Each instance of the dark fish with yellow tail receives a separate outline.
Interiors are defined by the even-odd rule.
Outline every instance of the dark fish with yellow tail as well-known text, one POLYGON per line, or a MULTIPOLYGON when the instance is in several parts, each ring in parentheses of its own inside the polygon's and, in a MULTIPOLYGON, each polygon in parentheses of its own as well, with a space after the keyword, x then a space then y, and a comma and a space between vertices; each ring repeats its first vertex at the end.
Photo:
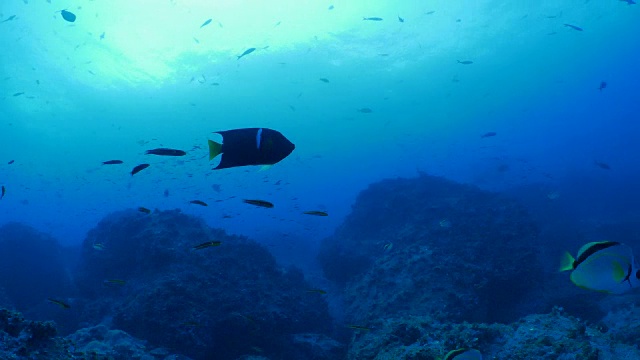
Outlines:
POLYGON ((151 165, 149 164, 141 164, 136 166, 135 166, 131 172, 131 174, 132 176, 141 171, 149 167, 151 165))
POLYGON ((209 241, 200 244, 193 247, 194 250, 200 250, 212 247, 216 247, 221 245, 221 242, 219 241, 209 241))
POLYGON ((62 301, 51 298, 48 298, 47 300, 52 303, 59 306, 64 309, 70 309, 71 307, 70 305, 62 301))
POLYGON ((149 154, 163 156, 182 156, 186 155, 186 152, 181 150, 176 149, 164 148, 156 148, 158 149, 147 150, 144 154, 149 154))
POLYGON ((273 208, 274 206, 273 204, 267 201, 262 200, 248 199, 244 199, 243 201, 244 203, 260 207, 269 208, 273 208))
POLYGON ((320 211, 315 210, 311 211, 308 211, 302 212, 307 215, 320 216, 328 216, 328 213, 324 211, 320 211))
POLYGON ((214 168, 216 170, 235 167, 253 165, 274 165, 288 156, 295 148, 294 144, 278 131, 266 128, 245 128, 232 130, 213 132, 222 135, 223 140, 221 144, 211 140, 208 141, 209 151, 209 161, 222 154, 220 163, 214 168))

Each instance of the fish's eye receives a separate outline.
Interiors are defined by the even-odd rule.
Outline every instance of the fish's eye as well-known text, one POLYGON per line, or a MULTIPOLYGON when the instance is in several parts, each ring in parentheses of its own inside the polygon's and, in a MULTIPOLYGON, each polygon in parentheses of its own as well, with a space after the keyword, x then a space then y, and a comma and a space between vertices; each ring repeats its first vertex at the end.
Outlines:
POLYGON ((639 269, 636 273, 636 278, 639 279, 640 279, 640 271, 639 269))

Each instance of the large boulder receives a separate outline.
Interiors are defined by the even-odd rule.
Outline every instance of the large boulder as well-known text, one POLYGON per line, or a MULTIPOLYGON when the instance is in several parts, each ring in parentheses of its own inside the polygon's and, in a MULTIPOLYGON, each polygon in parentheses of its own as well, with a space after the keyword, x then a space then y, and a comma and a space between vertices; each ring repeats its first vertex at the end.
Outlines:
POLYGON ((295 335, 303 333, 329 334, 333 328, 325 300, 321 294, 308 291, 310 287, 298 269, 280 269, 272 255, 262 246, 244 237, 230 236, 219 230, 208 227, 202 220, 174 211, 155 212, 149 215, 132 211, 113 214, 106 218, 89 233, 83 245, 77 283, 82 295, 86 300, 82 306, 83 318, 96 322, 107 317, 112 317, 113 326, 158 346, 168 347, 195 359, 209 359, 215 354, 216 359, 235 359, 244 355, 262 355, 285 359, 301 358, 308 346, 296 346, 295 335), (196 250, 192 247, 210 241, 221 241, 219 246, 196 250))
POLYGON ((344 286, 345 314, 348 321, 364 324, 389 316, 431 314, 440 318, 456 321, 463 320, 477 322, 508 322, 543 306, 537 298, 543 277, 542 267, 537 256, 538 232, 536 225, 529 219, 526 210, 516 202, 498 194, 484 191, 472 186, 458 184, 441 178, 423 175, 418 178, 387 180, 372 185, 358 196, 351 213, 331 237, 324 240, 321 246, 319 260, 328 278, 344 286))

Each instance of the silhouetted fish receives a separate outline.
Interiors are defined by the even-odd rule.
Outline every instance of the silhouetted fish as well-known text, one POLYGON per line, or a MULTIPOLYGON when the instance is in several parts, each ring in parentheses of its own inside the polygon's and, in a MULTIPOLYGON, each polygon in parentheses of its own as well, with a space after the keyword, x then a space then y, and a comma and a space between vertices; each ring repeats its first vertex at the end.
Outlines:
POLYGON ((220 154, 223 154, 220 163, 214 169, 221 169, 241 166, 254 165, 272 165, 277 163, 285 158, 295 149, 295 145, 292 143, 278 131, 266 128, 246 128, 215 132, 221 134, 223 138, 222 145, 209 139, 209 159, 212 160, 220 154))
POLYGON ((192 204, 197 204, 195 205, 205 206, 205 207, 209 205, 204 202, 200 200, 193 200, 189 202, 192 204))
POLYGON ((10 16, 10 17, 6 19, 1 22, 0 23, 2 23, 13 20, 16 18, 16 15, 14 15, 10 16))
POLYGON ((601 91, 607 87, 607 83, 604 81, 603 80, 600 84, 599 89, 601 91))
POLYGON ((246 50, 245 50, 241 55, 237 56, 237 60, 238 60, 243 57, 255 51, 257 49, 255 48, 250 48, 246 50))
POLYGON ((106 165, 121 164, 124 162, 121 160, 108 160, 110 161, 105 161, 101 164, 106 165))
POLYGON ((166 148, 158 148, 156 149, 148 150, 144 153, 146 154, 150 154, 162 156, 182 156, 186 155, 186 152, 181 150, 166 148))
POLYGON ((384 18, 376 17, 363 17, 363 20, 368 21, 382 21, 383 19, 384 18))
POLYGON ((600 168, 605 170, 609 170, 612 168, 607 163, 596 161, 594 161, 594 164, 600 168))
POLYGON ((250 204, 255 206, 269 208, 273 208, 274 206, 273 204, 267 201, 261 200, 244 199, 243 202, 247 204, 250 204))
POLYGON ((11 160, 7 163, 10 165, 14 163, 14 160, 11 160))
POLYGON ((65 309, 69 309, 72 307, 66 303, 62 301, 50 298, 47 299, 47 300, 52 303, 57 305, 65 309))
POLYGON ((635 4, 637 3, 633 0, 619 0, 625 2, 629 5, 635 4))
POLYGON ((480 137, 482 138, 493 137, 497 135, 497 133, 495 132, 488 132, 484 134, 480 137))
POLYGON ((69 22, 75 22, 76 18, 76 15, 66 10, 61 10, 61 14, 64 20, 68 21, 69 22))
POLYGON ((212 22, 212 21, 211 17, 210 19, 208 19, 199 27, 202 28, 208 25, 212 22))
POLYGON ((315 210, 311 211, 305 211, 304 214, 318 216, 328 216, 328 213, 324 211, 320 211, 315 210))
POLYGON ((143 207, 139 207, 138 210, 140 212, 142 212, 146 214, 150 214, 151 212, 151 210, 147 208, 143 207))
POLYGON ((0 194, 0 200, 4 197, 6 193, 6 189, 4 185, 2 187, 1 185, 0 194))
POLYGON ((372 109, 368 108, 360 108, 362 109, 358 109, 357 111, 363 113, 372 113, 373 111, 372 109))
POLYGON ((149 167, 151 165, 149 164, 141 164, 136 166, 135 166, 131 172, 131 174, 132 176, 141 171, 149 167))
POLYGON ((329 83, 329 80, 326 78, 320 78, 319 80, 326 83, 329 83))
POLYGON ((13 96, 16 97, 24 94, 24 92, 16 92, 18 93, 14 93, 13 96))
POLYGON ((221 245, 221 242, 219 241, 208 241, 192 247, 192 249, 196 250, 200 250, 212 247, 216 247, 221 245))
POLYGON ((403 23, 405 21, 404 18, 403 18, 399 16, 398 17, 398 21, 403 23))
POLYGON ((583 29, 582 28, 571 24, 565 24, 567 23, 563 24, 565 27, 569 27, 577 31, 583 31, 583 29))
POLYGON ((467 60, 462 60, 464 61, 457 60, 457 63, 465 65, 468 65, 473 64, 473 61, 467 60))

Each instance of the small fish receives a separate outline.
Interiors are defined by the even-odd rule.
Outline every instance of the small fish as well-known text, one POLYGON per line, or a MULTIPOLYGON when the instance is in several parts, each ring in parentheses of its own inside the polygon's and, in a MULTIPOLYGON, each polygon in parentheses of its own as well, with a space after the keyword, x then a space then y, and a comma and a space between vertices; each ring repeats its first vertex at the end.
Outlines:
POLYGON ((151 210, 147 208, 143 207, 138 207, 138 211, 146 214, 150 214, 151 212, 151 210))
POLYGON ((216 247, 221 245, 221 242, 219 241, 208 241, 192 247, 192 249, 196 250, 200 250, 212 247, 216 247))
POLYGON ((358 109, 357 111, 363 113, 372 113, 373 111, 372 109, 368 108, 360 108, 362 109, 358 109))
POLYGON ((118 285, 119 286, 123 286, 127 283, 126 282, 125 280, 117 279, 108 279, 103 281, 103 285, 108 286, 118 285))
POLYGON ((15 97, 25 94, 24 92, 16 92, 18 93, 14 93, 13 96, 14 97, 15 97))
POLYGON ((402 23, 406 22, 405 21, 404 18, 403 18, 399 16, 398 17, 398 21, 402 23))
POLYGON ((571 24, 565 24, 567 23, 563 24, 566 27, 568 27, 577 31, 583 31, 583 29, 582 28, 571 24))
POLYGON ((619 0, 625 2, 629 5, 632 5, 637 3, 633 0, 619 0))
POLYGON ((383 246, 383 248, 384 250, 388 252, 389 251, 393 248, 393 243, 391 242, 387 243, 383 246))
POLYGON ((146 154, 150 154, 162 156, 182 156, 186 155, 186 152, 181 150, 166 148, 158 148, 156 149, 148 150, 144 153, 146 154))
POLYGON ((435 11, 429 11, 424 14, 429 15, 436 13, 435 12, 435 11))
POLYGON ((135 166, 131 172, 131 176, 132 176, 141 171, 149 167, 151 165, 149 164, 141 164, 136 166, 135 166))
POLYGON ((103 32, 99 37, 100 40, 103 40, 105 37, 105 32, 103 32))
POLYGON ((483 358, 481 352, 475 349, 460 348, 462 349, 452 350, 446 354, 443 360, 482 360, 483 358))
POLYGON ((352 329, 366 331, 370 331, 371 329, 371 328, 359 325, 355 325, 351 324, 345 326, 352 329))
POLYGON ((324 290, 320 289, 308 289, 307 292, 310 293, 315 293, 323 295, 327 294, 328 293, 324 290))
POLYGON ((238 60, 247 55, 250 54, 256 50, 256 48, 250 48, 246 50, 245 50, 241 55, 237 56, 237 60, 238 60))
POLYGON ((0 196, 0 200, 4 197, 6 193, 6 189, 4 185, 2 187, 1 185, 0 196))
POLYGON ((180 323, 181 326, 186 327, 198 327, 203 326, 199 323, 194 321, 188 321, 180 323))
POLYGON ((607 83, 604 81, 603 80, 600 84, 599 89, 599 91, 601 91, 607 87, 607 83))
POLYGON ((76 15, 66 10, 61 10, 61 14, 64 20, 68 21, 69 22, 75 22, 76 18, 76 15))
POLYGON ((492 137, 496 136, 498 134, 495 132, 487 132, 481 136, 481 138, 485 138, 492 137))
POLYGON ((47 300, 52 303, 57 305, 64 309, 69 309, 72 307, 66 303, 62 301, 51 298, 48 298, 47 300))
POLYGON ((469 60, 462 60, 464 61, 457 60, 457 63, 465 65, 469 65, 474 63, 473 61, 469 60))
POLYGON ((14 160, 10 160, 8 163, 8 165, 10 165, 14 163, 14 160))
POLYGON ((0 23, 2 23, 13 20, 16 18, 16 15, 14 15, 10 16, 10 17, 6 19, 1 22, 0 23))
POLYGON ((208 25, 212 22, 212 21, 211 17, 210 19, 208 19, 199 27, 202 28, 208 25))
POLYGON ((333 10, 334 9, 334 5, 330 5, 328 8, 328 10, 333 10))
POLYGON ((439 221, 439 226, 443 228, 451 228, 451 221, 450 221, 447 219, 443 219, 439 221))
POLYGON ((594 160, 594 165, 595 165, 602 169, 606 170, 610 170, 611 168, 609 164, 603 162, 595 161, 594 160))
POLYGON ((383 19, 384 18, 376 17, 363 17, 363 20, 368 21, 382 21, 383 19))
POLYGON ((324 211, 320 211, 314 210, 312 211, 307 211, 303 212, 304 214, 318 216, 328 216, 328 213, 324 211))
POLYGON ((170 193, 169 195, 169 190, 167 189, 165 189, 163 193, 163 196, 166 197, 164 198, 169 197, 170 193))
POLYGON ((108 161, 104 161, 102 164, 104 165, 108 165, 121 164, 124 162, 121 160, 110 160, 108 161))
POLYGON ((259 200, 244 199, 243 202, 247 204, 249 204, 260 207, 269 208, 273 208, 274 206, 273 204, 267 201, 259 200))
POLYGON ((208 206, 208 204, 200 200, 193 200, 189 202, 192 204, 194 204, 202 206, 208 206))
POLYGON ((319 80, 325 83, 329 83, 329 80, 326 78, 320 78, 319 80))

